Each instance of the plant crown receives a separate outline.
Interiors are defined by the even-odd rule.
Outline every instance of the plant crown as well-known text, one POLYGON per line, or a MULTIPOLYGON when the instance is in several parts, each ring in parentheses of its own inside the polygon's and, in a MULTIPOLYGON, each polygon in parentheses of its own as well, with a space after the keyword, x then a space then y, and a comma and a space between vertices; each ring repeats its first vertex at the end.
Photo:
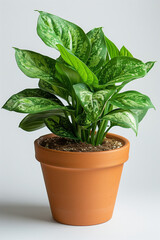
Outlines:
POLYGON ((15 48, 15 56, 17 64, 21 71, 30 78, 39 78, 38 88, 32 89, 26 89, 10 97, 3 107, 8 110, 28 114, 21 122, 19 126, 24 130, 29 131, 33 131, 41 128, 47 126, 51 132, 59 136, 97 145, 102 143, 107 132, 114 126, 118 126, 126 128, 132 128, 137 135, 138 124, 143 118, 149 109, 154 107, 149 97, 137 91, 130 91, 120 92, 126 84, 136 79, 144 77, 150 70, 153 66, 155 62, 149 62, 145 63, 133 57, 131 53, 123 46, 120 50, 105 36, 101 27, 92 29, 87 34, 78 26, 57 16, 39 10, 39 16, 37 26, 37 31, 38 35, 47 46, 57 49, 61 54, 56 60, 32 51, 15 48))

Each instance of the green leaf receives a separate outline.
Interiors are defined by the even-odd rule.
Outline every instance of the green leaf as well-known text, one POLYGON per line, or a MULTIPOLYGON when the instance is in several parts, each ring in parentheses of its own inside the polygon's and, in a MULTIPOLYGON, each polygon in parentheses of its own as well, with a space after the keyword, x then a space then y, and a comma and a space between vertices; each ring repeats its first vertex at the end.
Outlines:
POLYGON ((44 80, 40 79, 38 85, 40 89, 45 91, 46 92, 47 92, 51 94, 56 94, 54 90, 55 89, 53 89, 51 84, 44 80))
POLYGON ((80 27, 76 25, 57 16, 41 11, 39 11, 40 15, 38 19, 37 28, 37 32, 39 36, 43 41, 44 43, 50 47, 56 48, 57 50, 57 44, 61 44, 62 45, 73 52, 78 58, 85 62, 86 62, 89 56, 90 50, 90 43, 88 38, 84 32, 80 27))
POLYGON ((76 117, 76 121, 78 125, 87 127, 92 124, 92 122, 86 113, 87 112, 83 112, 76 117))
POLYGON ((102 66, 106 59, 107 52, 107 48, 105 40, 105 37, 101 27, 99 28, 95 28, 87 33, 87 35, 90 41, 91 45, 91 50, 89 58, 87 62, 87 66, 94 72, 95 72, 102 66))
POLYGON ((45 118, 45 123, 47 127, 48 127, 50 131, 58 136, 77 140, 79 139, 75 136, 73 129, 73 126, 72 125, 67 118, 59 116, 53 116, 55 117, 50 117, 46 119, 45 118))
POLYGON ((107 101, 111 96, 114 92, 114 91, 112 88, 111 90, 109 89, 101 90, 94 93, 91 92, 85 84, 80 83, 73 86, 76 94, 78 98, 88 117, 88 119, 93 120, 93 121, 99 118, 101 115, 105 107, 105 105, 107 101))
MULTIPOLYGON (((146 114, 148 110, 149 109, 130 109, 130 111, 134 113, 137 117, 138 119, 138 123, 142 121, 142 120, 146 114)), ((117 106, 110 104, 111 108, 110 106, 111 109, 109 110, 114 110, 118 109, 117 106)))
POLYGON ((146 63, 145 62, 147 73, 151 70, 155 63, 155 61, 151 61, 146 63))
POLYGON ((3 108, 8 110, 13 111, 24 113, 34 113, 51 110, 54 109, 63 109, 67 108, 63 106, 61 102, 57 97, 46 92, 40 89, 26 89, 10 97, 8 101, 4 104, 3 108))
POLYGON ((123 88, 124 86, 125 88, 125 84, 126 85, 133 80, 129 80, 127 81, 126 81, 117 86, 116 87, 116 92, 115 97, 123 88))
POLYGON ((12 111, 15 106, 19 100, 24 98, 31 97, 36 97, 45 98, 51 100, 52 100, 57 103, 57 104, 62 105, 62 103, 57 97, 46 92, 38 88, 34 88, 36 89, 26 89, 17 93, 17 94, 12 95, 4 105, 3 108, 8 110, 12 111))
POLYGON ((115 44, 105 36, 105 40, 106 42, 107 48, 109 55, 109 56, 111 59, 115 57, 119 56, 119 51, 115 44))
POLYGON ((90 86, 92 86, 94 84, 98 84, 98 80, 95 74, 80 60, 72 53, 61 45, 58 44, 57 46, 60 52, 63 59, 70 65, 75 68, 75 69, 79 74, 83 82, 90 86))
POLYGON ((110 123, 114 126, 120 126, 126 128, 132 128, 133 130, 136 134, 137 136, 138 128, 138 119, 136 115, 132 112, 128 110, 127 110, 118 109, 114 110, 110 112, 102 118, 110 121, 112 122, 110 123))
POLYGON ((47 111, 39 113, 31 114, 29 114, 20 122, 19 127, 26 131, 28 131, 28 132, 37 130, 46 126, 44 122, 45 119, 54 115, 59 115, 64 116, 64 114, 62 110, 53 110, 51 111, 47 111))
POLYGON ((118 108, 127 109, 145 109, 154 108, 154 107, 149 97, 136 91, 127 91, 116 95, 115 97, 114 95, 110 101, 113 105, 120 107, 118 108))
POLYGON ((24 74, 28 76, 28 77, 35 78, 49 79, 53 77, 54 73, 54 68, 56 61, 53 59, 35 52, 27 50, 23 50, 16 48, 15 49, 15 55, 16 61, 18 66, 24 74))
POLYGON ((132 112, 137 116, 138 120, 138 122, 141 122, 142 120, 145 116, 148 110, 149 109, 131 109, 132 112))
POLYGON ((59 62, 57 62, 56 65, 56 77, 60 80, 62 84, 66 86, 66 88, 70 88, 72 85, 82 82, 79 73, 72 68, 71 67, 59 62))
POLYGON ((66 100, 67 102, 68 100, 68 96, 70 95, 67 88, 66 90, 63 85, 63 88, 62 85, 58 80, 54 79, 53 79, 49 81, 47 81, 40 79, 39 82, 39 88, 43 90, 52 94, 54 94, 66 100))
POLYGON ((133 56, 125 46, 123 46, 120 50, 120 56, 122 56, 133 57, 133 56))
POLYGON ((57 104, 57 103, 50 100, 44 98, 34 97, 26 97, 28 98, 23 98, 19 99, 16 103, 12 108, 12 111, 24 113, 36 113, 50 110, 55 109, 64 109, 66 108, 62 106, 57 104))
POLYGON ((111 60, 106 64, 104 65, 102 69, 99 73, 99 81, 101 85, 105 84, 105 86, 112 85, 116 83, 122 82, 135 79, 144 77, 147 73, 145 64, 141 61, 137 59, 129 57, 123 56, 120 57, 116 57, 111 60))

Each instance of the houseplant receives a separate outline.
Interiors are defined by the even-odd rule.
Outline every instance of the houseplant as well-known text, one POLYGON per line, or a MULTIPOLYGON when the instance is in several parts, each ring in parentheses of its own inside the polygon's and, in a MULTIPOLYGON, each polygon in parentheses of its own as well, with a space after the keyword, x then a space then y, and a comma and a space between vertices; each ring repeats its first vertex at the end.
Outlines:
POLYGON ((53 134, 46 135, 36 140, 35 143, 36 157, 41 163, 49 199, 53 216, 57 221, 68 224, 77 225, 90 225, 104 222, 110 219, 112 215, 120 178, 124 162, 128 160, 129 144, 128 140, 120 136, 107 133, 113 126, 120 126, 126 128, 132 128, 137 135, 138 127, 138 123, 143 119, 149 108, 154 108, 150 99, 145 95, 136 91, 127 91, 120 93, 123 87, 131 81, 145 76, 153 66, 155 62, 149 62, 145 63, 133 57, 131 53, 123 46, 120 50, 105 36, 101 28, 95 28, 86 34, 81 28, 74 24, 56 16, 45 12, 39 11, 39 15, 37 27, 37 33, 44 43, 50 47, 57 49, 60 53, 59 59, 53 59, 31 51, 15 48, 15 55, 18 66, 24 74, 30 77, 39 79, 38 88, 34 89, 26 89, 14 95, 4 104, 3 108, 12 111, 24 113, 29 113, 21 122, 19 126, 26 131, 33 131, 41 128, 47 126, 53 134), (94 149, 102 146, 106 138, 106 133, 108 138, 118 140, 123 146, 114 150, 91 152, 74 152, 54 150, 41 145, 47 140, 52 138, 56 141, 58 136, 64 139, 69 139, 76 144, 81 142, 92 145, 94 149))

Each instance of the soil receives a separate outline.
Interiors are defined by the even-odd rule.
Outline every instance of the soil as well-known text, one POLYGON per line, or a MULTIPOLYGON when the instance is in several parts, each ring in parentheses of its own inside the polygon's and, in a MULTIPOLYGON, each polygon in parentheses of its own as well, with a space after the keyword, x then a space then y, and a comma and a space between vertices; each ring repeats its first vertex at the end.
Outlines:
POLYGON ((46 148, 62 151, 79 152, 93 152, 106 151, 116 149, 121 147, 125 144, 124 143, 116 139, 110 138, 105 138, 104 143, 103 141, 102 145, 94 146, 90 144, 82 142, 77 142, 77 141, 65 138, 57 137, 53 137, 51 138, 47 138, 41 141, 40 144, 42 146, 46 148))

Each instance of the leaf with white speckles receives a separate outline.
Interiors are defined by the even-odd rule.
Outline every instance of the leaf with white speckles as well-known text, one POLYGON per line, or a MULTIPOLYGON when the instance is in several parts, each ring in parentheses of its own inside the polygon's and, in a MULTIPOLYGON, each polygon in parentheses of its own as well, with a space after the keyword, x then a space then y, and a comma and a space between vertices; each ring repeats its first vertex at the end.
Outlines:
POLYGON ((50 131, 58 136, 77 140, 79 139, 75 136, 72 124, 70 122, 67 118, 60 116, 54 116, 52 117, 46 118, 45 121, 46 126, 48 127, 50 131))
POLYGON ((111 122, 112 126, 120 126, 126 128, 132 128, 133 130, 136 134, 137 136, 138 128, 138 120, 137 116, 133 112, 128 110, 127 110, 118 109, 114 110, 110 112, 102 118, 111 122))
POLYGON ((137 116, 138 120, 138 122, 141 122, 145 116, 148 110, 149 109, 131 109, 132 112, 137 116))
POLYGON ((77 116, 75 120, 76 120, 77 124, 86 128, 88 127, 93 123, 86 112, 85 111, 83 112, 77 116))
POLYGON ((39 88, 43 90, 52 94, 54 94, 66 100, 67 101, 70 94, 68 90, 69 89, 64 88, 64 85, 56 79, 52 79, 48 81, 47 79, 47 81, 40 79, 39 82, 39 88))
POLYGON ((87 62, 87 66, 94 72, 95 72, 102 66, 106 59, 107 53, 107 48, 105 40, 105 37, 102 29, 101 27, 99 28, 95 28, 88 32, 87 35, 90 41, 91 45, 91 50, 89 58, 87 62))
POLYGON ((28 77, 35 78, 49 79, 53 77, 54 73, 54 68, 56 61, 53 59, 35 52, 27 50, 23 50, 16 48, 15 49, 15 55, 16 61, 18 66, 24 74, 28 76, 28 77))
POLYGON ((4 104, 3 108, 8 110, 17 112, 26 113, 36 113, 44 111, 46 111, 54 109, 65 109, 66 107, 62 105, 61 101, 55 96, 48 93, 40 89, 26 89, 10 97, 10 99, 4 104))
POLYGON ((98 91, 94 93, 91 92, 85 84, 77 84, 73 86, 76 94, 78 98, 88 117, 88 119, 93 120, 93 121, 99 118, 101 115, 104 109, 105 105, 107 101, 111 96, 114 92, 114 90, 107 89, 98 91))
POLYGON ((118 94, 109 101, 114 105, 123 109, 145 109, 154 108, 154 107, 149 97, 136 91, 128 91, 118 94))
POLYGON ((98 74, 100 84, 110 85, 112 85, 116 83, 124 82, 125 81, 132 80, 144 77, 147 73, 146 67, 144 63, 141 61, 137 59, 129 57, 123 56, 119 57, 116 57, 112 59, 107 63, 105 64, 99 73, 99 76, 98 74))
POLYGON ((147 73, 151 70, 155 63, 155 61, 151 61, 146 63, 145 62, 147 73))
POLYGON ((61 105, 59 105, 55 102, 48 99, 37 97, 26 97, 28 98, 23 98, 19 99, 13 107, 11 111, 19 112, 24 113, 36 113, 50 110, 55 109, 65 109, 65 107, 61 105))
POLYGON ((37 32, 39 36, 44 42, 45 44, 49 46, 57 49, 57 44, 61 44, 62 45, 73 52, 78 58, 85 62, 86 62, 89 56, 90 50, 90 43, 88 38, 82 29, 78 26, 70 22, 52 14, 47 13, 42 11, 39 11, 40 15, 38 19, 37 28, 37 32))

